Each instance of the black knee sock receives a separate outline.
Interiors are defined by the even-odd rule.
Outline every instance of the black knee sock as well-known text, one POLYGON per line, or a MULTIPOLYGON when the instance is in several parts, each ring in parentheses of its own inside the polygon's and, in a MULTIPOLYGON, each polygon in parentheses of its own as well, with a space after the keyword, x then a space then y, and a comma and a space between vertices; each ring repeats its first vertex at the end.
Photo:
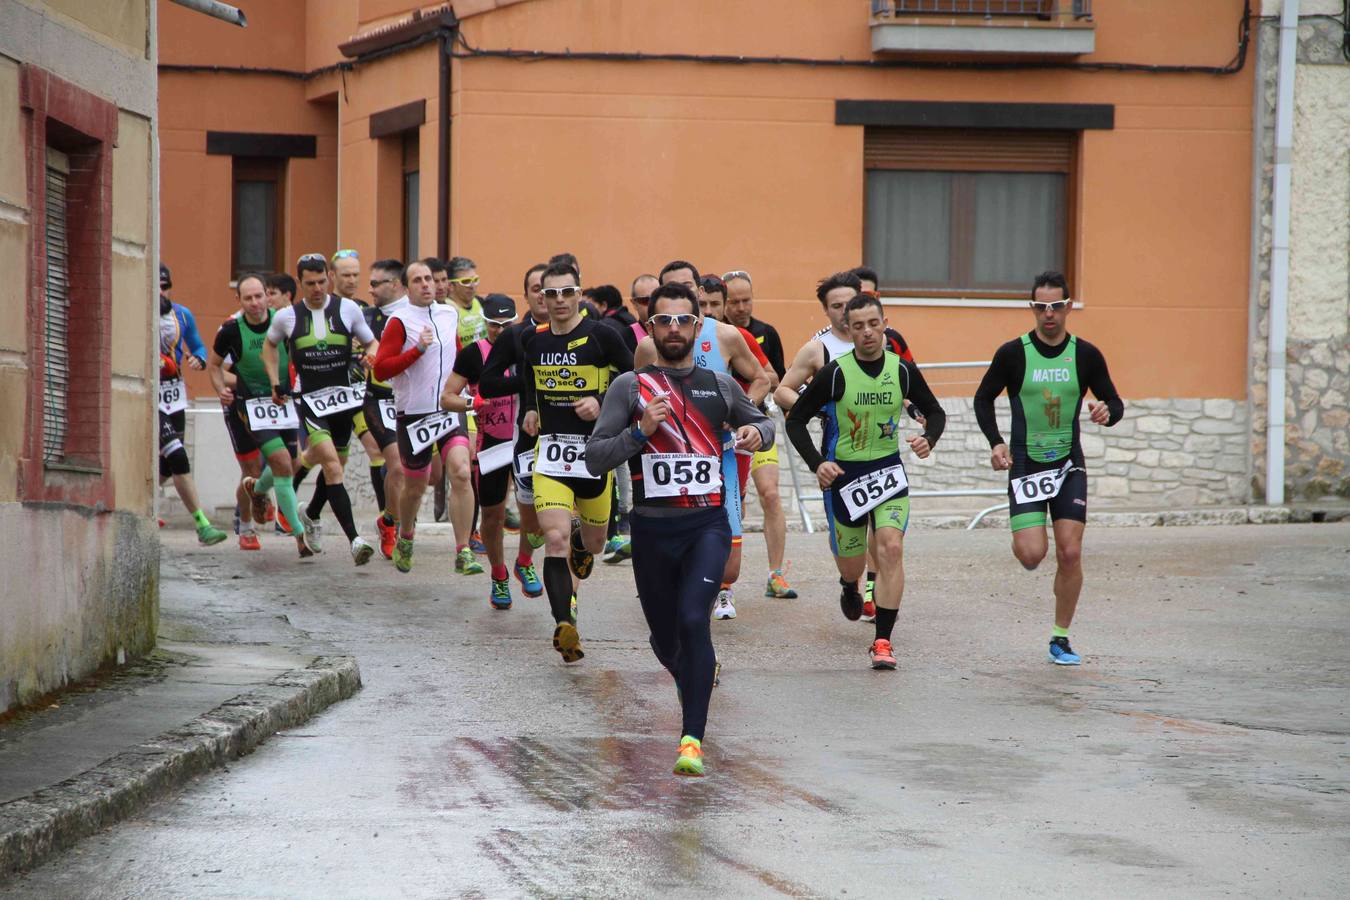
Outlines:
POLYGON ((890 640, 899 611, 895 609, 887 609, 877 606, 875 616, 875 635, 877 639, 890 640))
POLYGON ((324 473, 320 471, 312 498, 306 509, 306 513, 309 518, 317 521, 321 515, 324 505, 329 501, 328 486, 324 473))
POLYGON ((311 467, 307 467, 299 464, 292 480, 292 484, 293 490, 298 490, 311 470, 311 467))
POLYGON ((865 587, 874 585, 876 578, 876 573, 873 571, 867 571, 866 576, 865 587))
POLYGON ((383 512, 386 505, 386 499, 384 481, 385 465, 370 465, 370 471, 372 486, 376 497, 379 510, 383 512))
POLYGON ((566 558, 547 556, 544 561, 543 579, 553 617, 557 623, 571 620, 572 579, 569 566, 566 558))
POLYGON ((620 508, 617 478, 611 492, 611 513, 609 519, 607 530, 607 540, 612 539, 619 533, 619 510, 620 508))
POLYGON ((355 526, 349 497, 342 482, 334 485, 327 486, 327 499, 332 508, 333 512, 349 541, 357 538, 357 531, 355 526))

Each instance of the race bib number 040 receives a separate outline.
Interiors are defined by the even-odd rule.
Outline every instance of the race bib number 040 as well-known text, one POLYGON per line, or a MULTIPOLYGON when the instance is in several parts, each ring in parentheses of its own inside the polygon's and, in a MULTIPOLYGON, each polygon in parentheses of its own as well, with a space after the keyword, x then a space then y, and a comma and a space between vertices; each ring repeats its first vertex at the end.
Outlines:
POLYGON ((589 473, 585 464, 585 450, 586 438, 580 435, 560 434, 549 434, 540 436, 537 444, 534 471, 551 477, 593 479, 598 478, 589 473))
POLYGON ((894 497, 908 487, 907 478, 902 465, 893 465, 854 479, 840 489, 840 496, 851 519, 856 520, 886 501, 894 497))
POLYGON ((159 410, 165 414, 171 414, 186 409, 187 401, 185 387, 181 379, 175 379, 161 383, 159 390, 159 410))
POLYGON ((304 394, 304 402, 319 417, 360 407, 364 401, 366 385, 362 383, 348 386, 338 386, 320 389, 304 394))
POLYGON ((293 402, 288 399, 283 405, 278 405, 266 397, 245 399, 245 407, 250 429, 255 432, 294 429, 299 428, 299 422, 293 402))
POLYGON ((649 498, 688 496, 703 496, 720 491, 722 486, 721 461, 716 458, 699 454, 657 453, 642 453, 643 494, 649 498))
POLYGON ((418 453, 447 436, 455 429, 458 423, 457 414, 447 411, 440 411, 426 416, 408 426, 409 443, 414 453, 418 453))
POLYGON ((1043 472, 1011 479, 1011 486, 1015 503, 1027 503, 1052 499, 1058 495, 1072 466, 1072 460, 1066 460, 1063 466, 1056 470, 1043 472))

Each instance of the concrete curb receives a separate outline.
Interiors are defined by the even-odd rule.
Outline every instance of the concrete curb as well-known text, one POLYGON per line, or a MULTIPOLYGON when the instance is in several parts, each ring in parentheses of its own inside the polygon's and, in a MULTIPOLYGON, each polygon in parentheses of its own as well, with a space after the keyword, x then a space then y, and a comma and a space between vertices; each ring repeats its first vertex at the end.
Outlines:
POLYGON ((352 696, 361 686, 360 672, 354 657, 320 657, 307 667, 286 672, 259 688, 239 695, 184 725, 115 756, 89 771, 23 798, 0 804, 0 877, 21 869, 30 869, 95 832, 133 814, 201 774, 252 751, 263 740, 280 730, 298 726, 334 703, 352 696))

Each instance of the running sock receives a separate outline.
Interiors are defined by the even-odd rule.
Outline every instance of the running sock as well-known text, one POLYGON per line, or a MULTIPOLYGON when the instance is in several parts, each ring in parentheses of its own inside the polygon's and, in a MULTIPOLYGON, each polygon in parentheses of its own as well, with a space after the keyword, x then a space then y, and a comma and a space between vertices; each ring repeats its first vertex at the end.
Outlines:
POLYGON ((516 564, 523 567, 529 566, 533 563, 533 557, 522 550, 517 554, 516 564))
POLYGON ((384 478, 384 463, 381 459, 378 463, 372 462, 370 466, 370 473, 371 481, 377 502, 377 508, 383 510, 386 504, 384 478))
POLYGON ((495 581, 502 581, 508 579, 508 571, 505 564, 501 564, 499 565, 494 565, 491 570, 491 578, 495 581))
POLYGON ((396 520, 388 511, 383 511, 381 519, 383 524, 387 526, 392 526, 396 524, 396 520))
POLYGON ((720 590, 727 591, 733 587, 731 583, 722 582, 720 586, 720 590))
POLYGON ((468 544, 458 544, 456 547, 456 554, 461 552, 467 548, 468 544))
POLYGON ((868 588, 872 588, 874 586, 876 579, 876 572, 872 571, 866 571, 866 584, 868 588))
POLYGON ((293 487, 289 481, 283 479, 275 483, 274 489, 278 507, 286 521, 296 531, 292 532, 298 536, 302 529, 299 513, 297 498, 293 487))
POLYGON ((884 639, 889 641, 898 616, 898 609, 888 609, 877 606, 875 616, 875 635, 877 639, 884 639))
MULTIPOLYGON (((349 496, 344 484, 340 483, 328 486, 325 492, 329 504, 332 508, 333 512, 349 541, 355 540, 358 535, 354 522, 349 496)), ((316 513, 310 517, 315 518, 316 513)))
POLYGON ((298 490, 312 468, 300 464, 292 478, 292 483, 293 489, 298 490))
POLYGON ((209 527, 211 524, 209 519, 202 509, 198 509, 192 513, 192 515, 199 528, 209 527))
POLYGON ((1066 627, 1062 627, 1055 625, 1052 629, 1052 638, 1064 637, 1067 638, 1069 634, 1069 629, 1066 627))
MULTIPOLYGON (((325 504, 329 501, 329 487, 324 473, 320 472, 316 484, 313 496, 306 510, 308 517, 316 522, 320 517, 325 504)), ((348 502, 349 516, 350 514, 350 503, 348 502)))
POLYGON ((275 482, 274 475, 269 465, 265 465, 256 481, 253 489, 253 493, 260 496, 264 496, 272 490, 275 482))
POLYGON ((570 622, 571 617, 572 577, 568 562, 564 557, 545 557, 543 577, 551 611, 556 623, 570 622))

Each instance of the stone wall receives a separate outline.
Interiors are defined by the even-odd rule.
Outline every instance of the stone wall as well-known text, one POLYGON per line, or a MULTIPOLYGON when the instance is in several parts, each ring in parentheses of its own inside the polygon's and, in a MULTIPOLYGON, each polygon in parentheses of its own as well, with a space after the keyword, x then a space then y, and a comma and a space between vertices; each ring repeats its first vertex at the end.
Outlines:
MULTIPOLYGON (((1344 25, 1330 18, 1306 18, 1313 13, 1340 14, 1340 3, 1304 3, 1297 50, 1291 220, 1291 252, 1285 409, 1286 429, 1286 500, 1309 500, 1332 496, 1350 497, 1350 293, 1350 140, 1350 63, 1340 51, 1344 25)), ((1253 490, 1258 499, 1265 497, 1271 225, 1276 84, 1278 64, 1278 26, 1268 18, 1259 24, 1257 114, 1260 127, 1256 282, 1251 349, 1253 490)), ((1276 15, 1279 4, 1266 2, 1263 13, 1276 15)))

